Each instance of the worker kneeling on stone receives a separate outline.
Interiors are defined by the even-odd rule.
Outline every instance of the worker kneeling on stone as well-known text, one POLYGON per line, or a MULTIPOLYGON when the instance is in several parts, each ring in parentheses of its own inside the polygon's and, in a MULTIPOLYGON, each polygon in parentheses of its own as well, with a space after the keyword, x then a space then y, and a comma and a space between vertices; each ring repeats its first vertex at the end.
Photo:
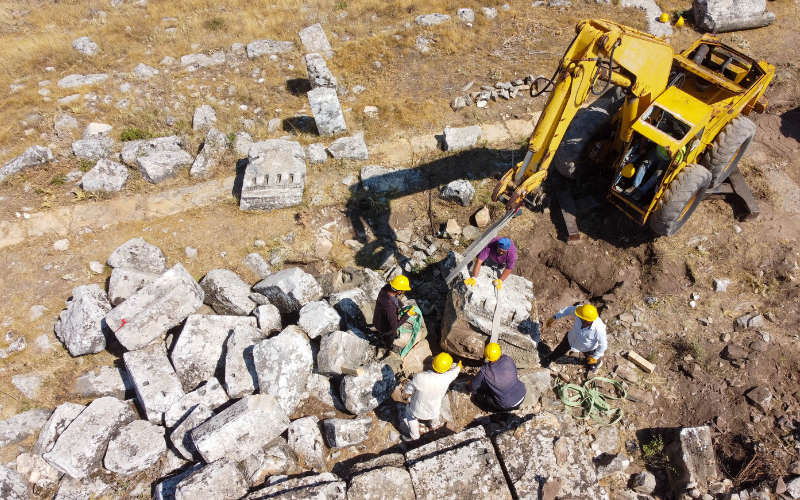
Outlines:
POLYGON ((493 280, 493 284, 499 291, 502 287, 502 283, 511 273, 514 268, 517 257, 517 250, 512 240, 506 237, 496 237, 490 241, 488 245, 478 254, 476 261, 473 267, 472 276, 463 282, 469 286, 474 286, 481 268, 484 263, 491 267, 502 271, 498 279, 493 280))
POLYGON ((441 403, 450 385, 457 377, 462 366, 460 361, 456 364, 448 353, 440 353, 433 360, 433 370, 429 370, 419 373, 406 385, 405 392, 411 396, 411 400, 406 407, 405 416, 405 422, 409 437, 415 440, 420 438, 419 427, 419 420, 428 421, 431 430, 435 430, 441 427, 440 419, 441 403))
POLYGON ((574 324, 559 344, 545 361, 545 366, 549 366, 551 362, 566 354, 571 350, 583 353, 587 361, 591 373, 597 372, 602 365, 604 354, 607 348, 607 340, 606 325, 598 316, 597 309, 589 303, 584 305, 567 307, 558 312, 551 318, 546 321, 545 326, 549 328, 555 320, 568 316, 575 316, 574 324))
POLYGON ((398 275, 382 288, 377 298, 373 318, 373 325, 381 337, 382 345, 388 352, 391 348, 395 338, 397 339, 398 327, 407 321, 407 320, 416 313, 411 309, 402 317, 398 317, 398 311, 404 306, 400 299, 406 291, 410 291, 410 287, 408 278, 402 275, 398 275))
POLYGON ((481 406, 487 407, 494 411, 511 411, 519 408, 526 396, 526 387, 518 378, 516 365, 512 357, 502 354, 501 347, 496 343, 489 343, 484 350, 485 363, 480 369, 478 373, 469 384, 470 391, 476 398, 481 406))

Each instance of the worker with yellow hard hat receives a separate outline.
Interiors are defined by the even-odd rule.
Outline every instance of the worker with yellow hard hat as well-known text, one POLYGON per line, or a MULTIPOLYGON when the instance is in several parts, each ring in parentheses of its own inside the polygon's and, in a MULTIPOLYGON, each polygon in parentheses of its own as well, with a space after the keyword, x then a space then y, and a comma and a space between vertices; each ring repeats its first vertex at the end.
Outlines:
POLYGON ((456 364, 449 353, 439 353, 433 360, 433 369, 419 373, 405 386, 405 392, 411 396, 411 400, 406 406, 403 432, 412 439, 420 439, 420 421, 427 421, 431 430, 435 430, 441 427, 440 414, 442 400, 451 384, 457 377, 462 366, 460 361, 456 364))
POLYGON ((520 407, 526 395, 526 387, 518 378, 516 364, 512 358, 502 353, 501 347, 496 343, 488 343, 484 351, 485 362, 477 374, 469 383, 470 391, 477 401, 479 405, 492 411, 502 412, 515 410, 520 407))
POLYGON ((544 365, 548 366, 553 361, 566 354, 571 350, 583 353, 589 367, 590 373, 596 373, 603 364, 603 357, 607 348, 607 336, 605 323, 600 319, 596 308, 590 304, 566 307, 547 320, 545 324, 547 328, 551 327, 554 321, 564 317, 575 317, 574 324, 559 344, 545 361, 544 365))
POLYGON ((407 314, 400 318, 398 316, 398 312, 403 306, 401 298, 405 292, 411 290, 408 278, 403 275, 398 275, 381 289, 377 298, 373 318, 373 325, 381 337, 382 343, 388 353, 397 334, 398 327, 407 321, 409 317, 415 315, 414 311, 410 309, 407 314))

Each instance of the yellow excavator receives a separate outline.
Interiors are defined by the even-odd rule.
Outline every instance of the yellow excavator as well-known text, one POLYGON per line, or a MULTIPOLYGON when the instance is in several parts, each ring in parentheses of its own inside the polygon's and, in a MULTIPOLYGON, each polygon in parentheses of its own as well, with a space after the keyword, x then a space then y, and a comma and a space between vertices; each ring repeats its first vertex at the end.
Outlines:
POLYGON ((724 44, 717 37, 705 35, 679 54, 663 39, 606 20, 585 20, 577 25, 575 36, 552 79, 541 78, 536 82, 539 92, 552 92, 530 139, 525 159, 502 176, 493 193, 493 200, 506 199, 509 212, 515 211, 531 195, 539 190, 551 164, 564 176, 575 179, 591 168, 604 165, 615 169, 607 199, 641 225, 647 223, 657 235, 672 236, 684 225, 708 190, 717 188, 733 171, 753 138, 757 127, 745 116, 754 111, 763 113, 768 103, 764 93, 776 70, 764 60, 758 61, 724 44), (590 94, 601 95, 589 108, 581 109, 590 94), (580 110, 582 117, 573 121, 580 110))

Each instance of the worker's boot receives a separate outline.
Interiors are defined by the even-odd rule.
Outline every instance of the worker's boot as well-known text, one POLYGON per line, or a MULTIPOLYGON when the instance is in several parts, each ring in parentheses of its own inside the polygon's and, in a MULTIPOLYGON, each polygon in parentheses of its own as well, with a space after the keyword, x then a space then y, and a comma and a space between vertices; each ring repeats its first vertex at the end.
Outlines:
POLYGON ((600 368, 603 364, 603 359, 601 358, 597 363, 589 365, 589 374, 592 375, 596 375, 599 371, 600 368))

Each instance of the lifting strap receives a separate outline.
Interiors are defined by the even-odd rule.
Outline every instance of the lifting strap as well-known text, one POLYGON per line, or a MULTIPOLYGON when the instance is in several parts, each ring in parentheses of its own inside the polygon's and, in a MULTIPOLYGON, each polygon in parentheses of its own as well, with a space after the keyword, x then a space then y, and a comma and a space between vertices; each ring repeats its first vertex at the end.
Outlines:
POLYGON ((398 313, 398 317, 402 318, 408 311, 413 310, 415 314, 409 317, 410 327, 406 327, 406 324, 401 325, 398 329, 398 338, 404 333, 411 332, 411 336, 407 345, 401 350, 399 354, 401 357, 405 357, 414 345, 418 336, 423 321, 420 309, 414 305, 410 305, 402 308, 398 313))
POLYGON ((620 400, 626 398, 627 392, 620 383, 612 379, 601 377, 595 377, 584 382, 583 386, 567 383, 559 383, 556 387, 556 394, 561 401, 566 406, 573 417, 580 420, 587 420, 591 418, 602 425, 612 425, 618 422, 622 417, 622 412, 620 408, 613 409, 606 400, 620 400), (597 388, 597 382, 609 383, 620 392, 621 396, 603 393, 597 388), (573 408, 581 408, 582 412, 579 416, 573 412, 573 408))

